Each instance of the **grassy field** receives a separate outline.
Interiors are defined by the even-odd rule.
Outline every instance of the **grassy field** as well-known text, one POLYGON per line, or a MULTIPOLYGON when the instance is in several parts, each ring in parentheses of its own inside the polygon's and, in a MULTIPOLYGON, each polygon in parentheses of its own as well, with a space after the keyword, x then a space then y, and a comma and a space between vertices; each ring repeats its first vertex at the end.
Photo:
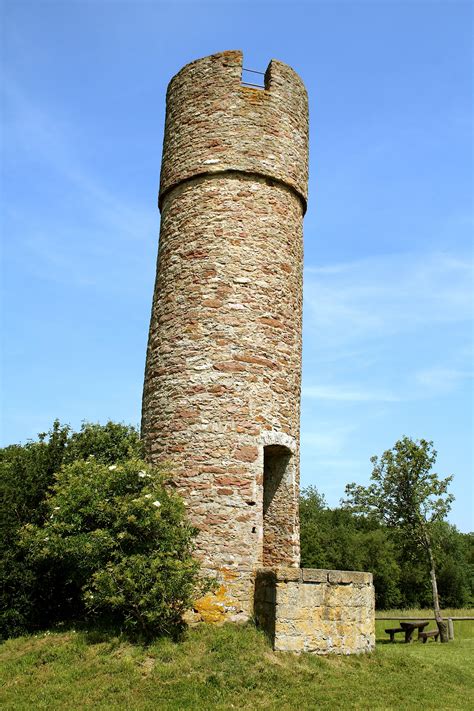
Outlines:
POLYGON ((473 708, 473 679, 474 631, 471 627, 447 645, 414 643, 410 645, 378 643, 375 652, 369 655, 325 658, 308 655, 274 654, 263 634, 249 625, 240 627, 227 625, 220 628, 202 626, 189 632, 180 644, 162 639, 147 647, 132 644, 120 638, 98 632, 72 631, 48 633, 11 640, 0 647, 0 661, 2 686, 0 702, 4 710, 41 709, 55 710, 109 709, 168 711, 241 710, 276 709, 283 711, 322 709, 440 709, 444 711, 473 708))

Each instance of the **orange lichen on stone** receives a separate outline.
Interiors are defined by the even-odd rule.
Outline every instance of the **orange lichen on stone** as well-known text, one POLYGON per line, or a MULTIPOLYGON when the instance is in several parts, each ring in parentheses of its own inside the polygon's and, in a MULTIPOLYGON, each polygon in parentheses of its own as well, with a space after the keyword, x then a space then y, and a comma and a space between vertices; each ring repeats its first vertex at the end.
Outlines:
POLYGON ((226 608, 232 606, 232 602, 227 593, 225 586, 221 585, 216 591, 205 596, 195 601, 193 606, 195 612, 203 622, 210 623, 224 623, 226 618, 226 608))

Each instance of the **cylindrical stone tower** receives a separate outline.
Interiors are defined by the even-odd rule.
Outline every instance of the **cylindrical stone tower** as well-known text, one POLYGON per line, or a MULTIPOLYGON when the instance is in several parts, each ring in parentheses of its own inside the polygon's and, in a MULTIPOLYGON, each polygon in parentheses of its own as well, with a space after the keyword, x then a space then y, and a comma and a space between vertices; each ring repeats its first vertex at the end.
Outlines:
POLYGON ((196 613, 207 619, 244 619, 252 614, 254 577, 258 567, 299 566, 298 496, 302 313, 302 223, 306 206, 308 163, 308 97, 300 77, 288 66, 272 59, 265 73, 264 89, 242 86, 242 52, 228 51, 192 62, 181 70, 169 83, 159 201, 161 221, 157 274, 148 344, 141 428, 148 460, 156 464, 168 461, 176 488, 184 496, 190 519, 199 530, 196 548, 205 572, 216 575, 222 584, 216 594, 196 604, 196 613))

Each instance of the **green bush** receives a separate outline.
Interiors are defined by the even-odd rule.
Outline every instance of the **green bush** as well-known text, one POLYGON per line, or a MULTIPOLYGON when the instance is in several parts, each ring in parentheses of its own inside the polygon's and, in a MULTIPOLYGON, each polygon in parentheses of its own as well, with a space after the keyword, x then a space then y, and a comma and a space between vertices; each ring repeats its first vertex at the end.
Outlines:
POLYGON ((141 457, 142 447, 138 432, 135 428, 123 424, 110 422, 104 425, 83 423, 79 432, 72 432, 68 426, 55 421, 50 432, 38 434, 38 441, 30 441, 23 445, 11 445, 0 449, 0 544, 1 550, 11 549, 12 541, 20 527, 26 523, 40 523, 45 516, 44 505, 47 493, 63 463, 70 463, 77 460, 86 460, 91 456, 104 463, 118 463, 128 458, 141 457))
POLYGON ((68 597, 76 616, 83 614, 108 618, 128 631, 145 637, 179 631, 184 611, 192 604, 194 596, 203 593, 206 583, 198 578, 198 563, 192 556, 194 530, 184 521, 184 506, 180 497, 164 488, 161 474, 147 466, 143 461, 135 459, 112 465, 104 464, 92 457, 64 466, 57 475, 51 492, 46 501, 47 517, 43 525, 29 524, 22 529, 21 542, 36 565, 62 571, 61 590, 55 590, 59 611, 63 605, 64 596, 68 597))
POLYGON ((64 463, 71 463, 78 460, 87 460, 91 455, 98 461, 111 464, 124 461, 131 458, 140 458, 143 454, 142 443, 137 429, 129 425, 110 421, 103 425, 84 422, 79 432, 71 432, 69 437, 64 455, 64 463))
POLYGON ((66 621, 97 615, 120 623, 129 630, 165 632, 178 629, 181 613, 199 587, 196 576, 197 565, 191 556, 193 531, 184 523, 182 502, 164 489, 159 474, 150 470, 140 460, 142 447, 137 429, 126 425, 109 422, 104 425, 85 423, 77 433, 56 421, 49 432, 24 445, 13 445, 0 450, 0 637, 13 636, 66 621))

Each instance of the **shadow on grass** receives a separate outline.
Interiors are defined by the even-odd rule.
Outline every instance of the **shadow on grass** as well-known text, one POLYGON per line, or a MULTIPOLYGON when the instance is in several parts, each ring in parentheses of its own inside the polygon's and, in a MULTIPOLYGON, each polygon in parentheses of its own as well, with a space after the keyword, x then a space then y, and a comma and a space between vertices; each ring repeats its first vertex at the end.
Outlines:
POLYGON ((167 633, 163 633, 154 635, 144 635, 137 631, 127 630, 119 624, 105 620, 101 621, 93 620, 83 620, 69 623, 59 624, 53 629, 58 632, 72 632, 79 633, 86 644, 91 646, 105 643, 115 645, 122 643, 130 643, 144 648, 148 648, 159 640, 164 639, 177 644, 184 640, 187 631, 187 627, 183 625, 167 633))

